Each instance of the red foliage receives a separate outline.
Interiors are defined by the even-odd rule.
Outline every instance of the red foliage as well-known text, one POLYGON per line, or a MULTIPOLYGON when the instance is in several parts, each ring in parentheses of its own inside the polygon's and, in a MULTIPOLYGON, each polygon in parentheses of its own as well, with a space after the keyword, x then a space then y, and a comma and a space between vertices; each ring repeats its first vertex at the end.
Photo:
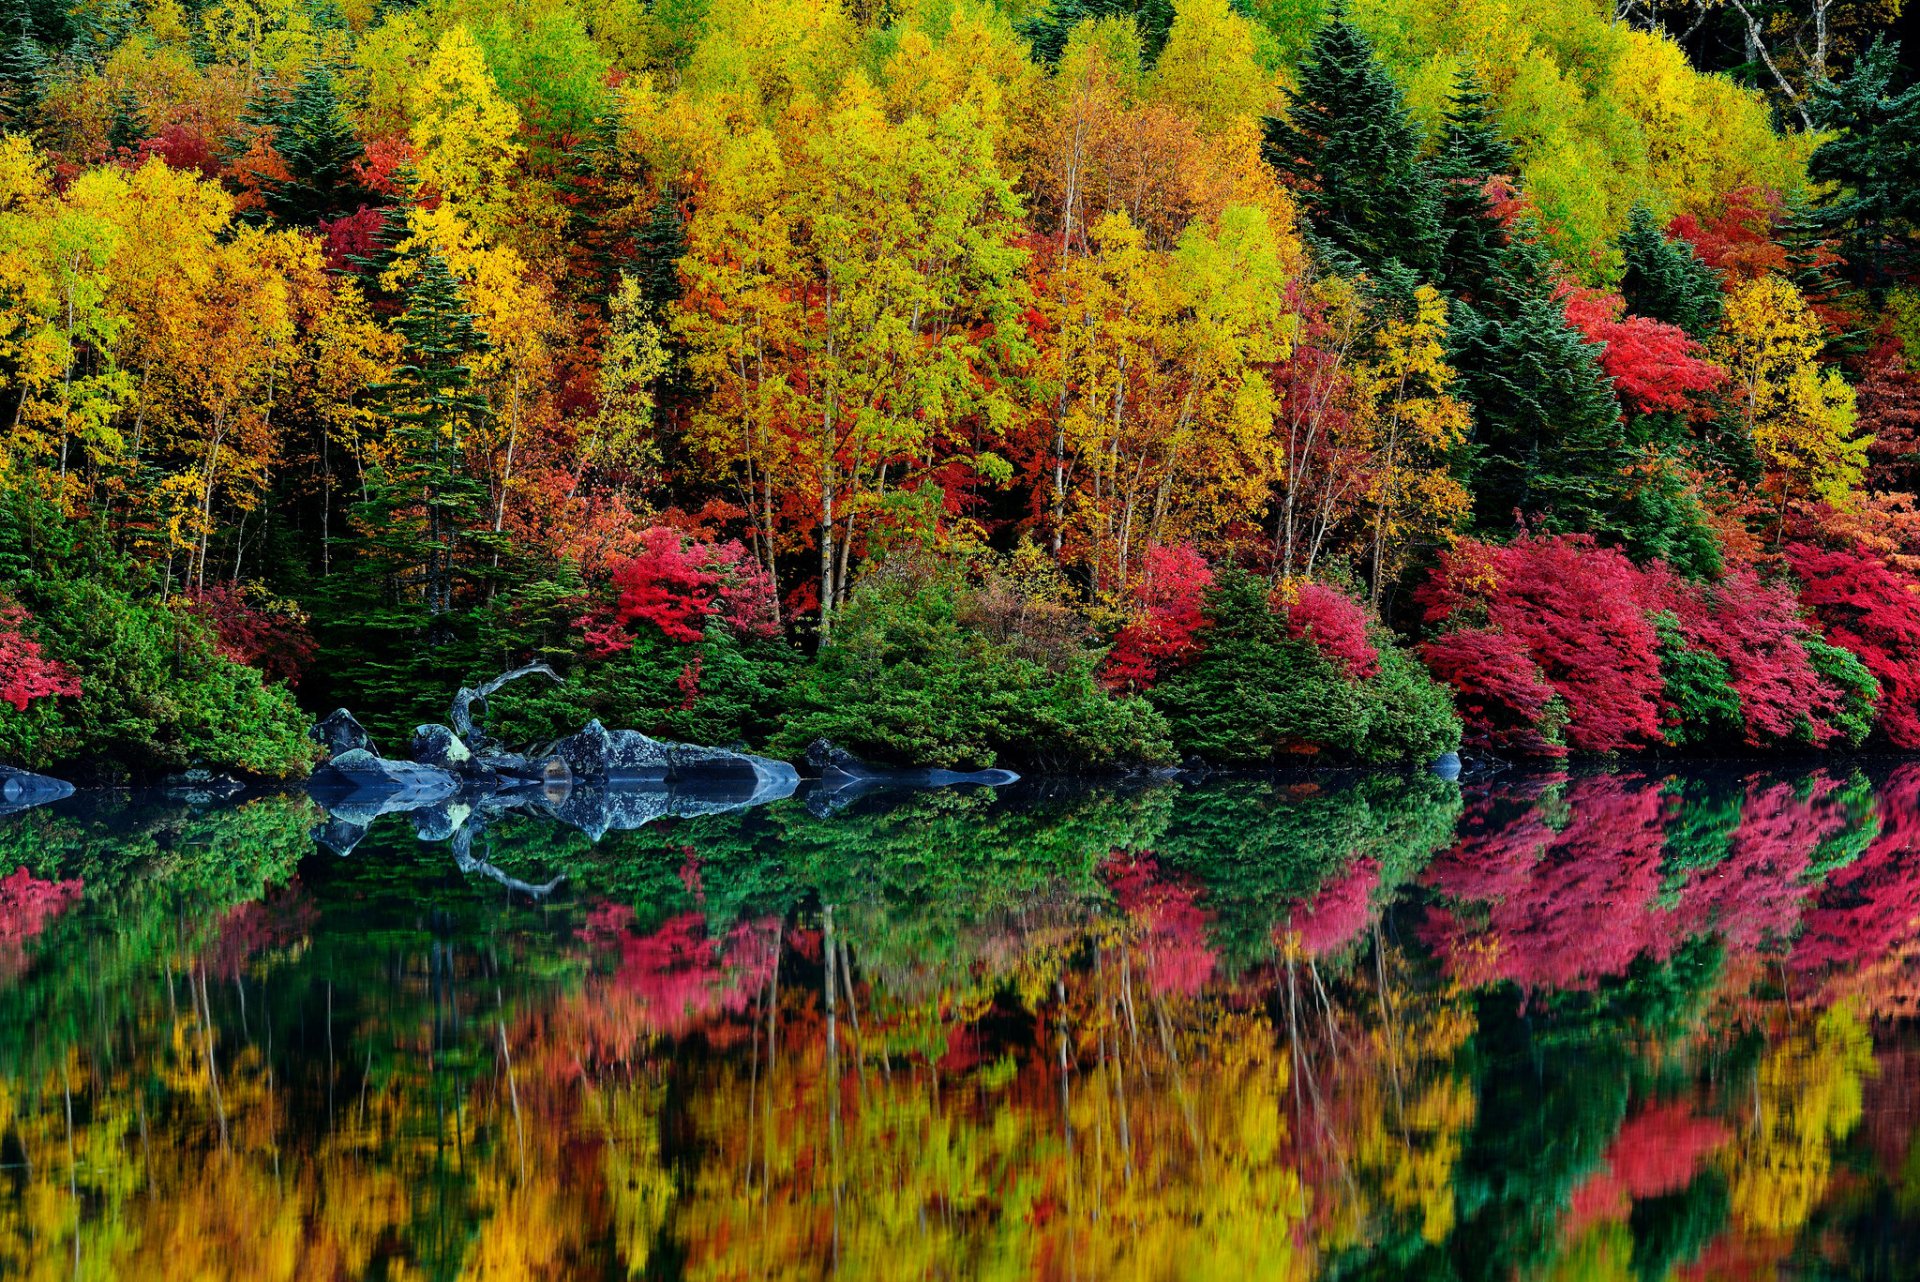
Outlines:
POLYGON ((1214 577, 1204 558, 1189 543, 1170 547, 1151 547, 1145 557, 1145 572, 1134 590, 1136 617, 1117 633, 1102 670, 1102 682, 1112 689, 1148 689, 1161 673, 1178 666, 1195 652, 1195 636, 1204 623, 1203 601, 1214 577))
POLYGON ((306 627, 304 618, 290 608, 260 608, 249 601, 244 590, 228 584, 188 591, 188 608, 212 627, 219 653, 232 660, 260 670, 266 677, 296 684, 316 654, 316 643, 306 627))
POLYGON ((343 272, 353 266, 353 258, 371 258, 378 246, 378 236, 384 221, 383 211, 362 205, 356 212, 319 225, 327 268, 343 272))
POLYGON ((1312 899, 1299 903, 1292 911, 1285 927, 1275 934, 1291 933, 1309 957, 1320 958, 1338 952, 1364 932, 1371 921, 1372 896, 1379 884, 1379 864, 1372 859, 1362 858, 1355 861, 1320 887, 1312 899))
POLYGON ((1774 227, 1783 210, 1777 193, 1756 187, 1743 187, 1723 197, 1720 211, 1704 224, 1692 214, 1679 214, 1669 223, 1668 234, 1689 240, 1702 261, 1724 272, 1726 284, 1755 279, 1770 272, 1784 273, 1789 266, 1785 249, 1773 240, 1774 227))
POLYGON ((648 1032, 678 1036, 715 1017, 742 1013, 772 976, 780 939, 779 923, 772 919, 740 922, 730 929, 723 942, 708 935, 705 917, 696 911, 671 918, 647 935, 633 932, 634 910, 624 905, 605 902, 590 911, 580 937, 596 947, 616 954, 613 988, 624 997, 637 1000, 638 1016, 648 1032))
POLYGON ((1920 764, 1907 763, 1895 768, 1877 793, 1881 831, 1859 858, 1829 875, 1813 908, 1806 913, 1792 955, 1793 968, 1803 971, 1844 970, 1891 956, 1912 939, 1916 921, 1920 923, 1920 764))
POLYGON ((1367 634, 1367 612, 1346 595, 1322 584, 1309 582, 1298 586, 1286 612, 1288 631, 1296 640, 1310 640, 1324 657, 1355 679, 1371 678, 1378 670, 1378 654, 1367 634))
POLYGON ((717 616, 739 635, 767 637, 777 634, 771 581, 736 541, 715 545, 696 540, 663 525, 642 531, 638 553, 614 561, 610 577, 617 596, 612 610, 582 620, 588 645, 603 656, 630 648, 632 624, 650 623, 675 642, 700 641, 706 620, 717 616))
POLYGON ((208 972, 230 979, 243 975, 252 959, 264 953, 290 948, 308 937, 319 918, 318 904, 295 884, 265 900, 249 900, 233 906, 220 920, 217 941, 211 948, 204 963, 208 972))
POLYGON ((1920 491, 1920 374, 1911 369, 1899 339, 1888 338, 1877 344, 1869 354, 1864 374, 1856 388, 1859 431, 1872 436, 1870 480, 1876 490, 1920 491))
POLYGON ((32 617, 20 606, 0 600, 0 700, 10 704, 18 711, 24 711, 31 700, 51 696, 78 696, 81 692, 81 682, 62 664, 43 655, 39 643, 28 635, 32 617))
POLYGON ((178 170, 195 172, 208 179, 218 178, 220 171, 219 151, 207 138, 189 126, 181 123, 166 125, 157 135, 140 142, 138 151, 142 160, 150 156, 156 156, 169 167, 178 170))
POLYGON ((1715 1119, 1695 1117, 1684 1102, 1657 1104, 1628 1119, 1606 1149, 1602 1164, 1572 1193, 1567 1231, 1573 1234, 1596 1222, 1624 1220, 1633 1202, 1680 1192, 1691 1183, 1709 1157, 1730 1139, 1726 1127, 1715 1119))
POLYGON ((1556 757, 1565 755, 1565 747, 1548 739, 1543 727, 1554 691, 1520 642, 1507 634, 1485 628, 1468 628, 1448 632, 1420 647, 1421 657, 1435 677, 1452 688, 1463 723, 1463 746, 1476 750, 1556 757))
POLYGON ((1689 644, 1717 655, 1728 666, 1732 687, 1740 699, 1748 744, 1762 746, 1790 738, 1803 725, 1811 728, 1814 743, 1825 744, 1837 733, 1827 719, 1840 708, 1842 695, 1819 678, 1798 641, 1809 634, 1793 592, 1784 585, 1762 583, 1750 567, 1730 571, 1717 585, 1707 588, 1648 571, 1646 592, 1649 608, 1671 610, 1689 644))
POLYGON ((1625 313, 1625 302, 1617 295, 1583 287, 1568 287, 1563 298, 1566 319, 1590 341, 1605 345, 1600 361, 1625 406, 1637 413, 1668 411, 1694 417, 1712 412, 1706 398, 1726 381, 1723 369, 1704 358, 1700 346, 1677 326, 1625 313))
POLYGON ((1155 993, 1196 995, 1214 973, 1218 957, 1205 936, 1211 915, 1199 905, 1201 890, 1197 885, 1165 878, 1153 855, 1116 852, 1101 865, 1100 874, 1112 890, 1118 904, 1141 933, 1139 945, 1145 954, 1148 983, 1155 993))
POLYGON ((1826 550, 1795 543, 1786 550, 1789 560, 1803 584, 1802 598, 1823 624, 1829 641, 1854 653, 1879 681, 1882 695, 1876 727, 1893 747, 1905 750, 1920 748, 1920 580, 1889 567, 1877 558, 1854 550, 1826 550))
MULTIPOLYGON (((1524 536, 1504 547, 1466 544, 1447 553, 1420 595, 1428 622, 1439 623, 1483 613, 1488 625, 1518 643, 1567 706, 1569 745, 1583 751, 1613 751, 1659 742, 1662 681, 1658 661, 1658 637, 1642 609, 1640 573, 1620 551, 1598 547, 1589 535, 1564 535, 1549 537, 1524 536)), ((1509 662, 1499 666, 1502 692, 1524 687, 1522 673, 1509 662)), ((1442 661, 1462 658, 1458 645, 1439 650, 1442 661)))
POLYGON ((9 876, 0 879, 0 981, 17 977, 25 968, 25 945, 39 935, 49 921, 79 899, 84 886, 80 880, 44 880, 36 878, 23 866, 9 876))
POLYGON ((1526 989, 1585 990, 1624 972, 1641 955, 1664 960, 1680 939, 1674 915, 1659 906, 1666 802, 1659 784, 1613 774, 1579 779, 1566 786, 1564 827, 1554 830, 1538 806, 1496 822, 1495 814, 1515 801, 1515 793, 1498 788, 1476 803, 1456 845, 1430 865, 1422 881, 1454 905, 1432 908, 1421 935, 1444 956, 1448 973, 1471 985, 1506 979, 1526 989))
POLYGON ((363 157, 351 167, 353 178, 369 191, 391 197, 403 195, 402 170, 414 160, 413 148, 405 137, 385 136, 372 139, 365 144, 363 157))

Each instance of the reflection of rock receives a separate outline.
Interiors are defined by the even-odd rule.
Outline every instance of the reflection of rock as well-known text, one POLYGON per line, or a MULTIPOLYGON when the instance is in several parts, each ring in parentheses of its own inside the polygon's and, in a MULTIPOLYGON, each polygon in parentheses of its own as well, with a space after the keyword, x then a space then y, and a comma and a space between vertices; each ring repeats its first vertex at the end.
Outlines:
POLYGON ((374 808, 380 813, 420 808, 444 800, 458 790, 458 780, 446 771, 418 763, 383 759, 364 749, 352 749, 318 768, 308 780, 308 791, 330 811, 341 813, 341 803, 356 808, 374 808))
POLYGON ((1446 752, 1439 755, 1431 764, 1430 769, 1433 774, 1446 781, 1458 781, 1461 775, 1462 765, 1460 756, 1454 752, 1446 752))
POLYGON ((1011 770, 997 769, 963 772, 934 768, 889 769, 872 765, 830 741, 821 738, 808 745, 805 758, 816 781, 808 788, 807 803, 811 812, 822 816, 839 810, 858 797, 881 789, 920 789, 965 786, 1001 787, 1017 782, 1021 776, 1011 770))
POLYGON ((73 787, 64 781, 7 766, 0 766, 0 818, 63 799, 73 794, 73 787))
POLYGON ((797 775, 762 778, 741 773, 730 778, 715 776, 668 785, 663 782, 576 786, 565 797, 537 806, 538 811, 580 830, 596 841, 610 831, 633 831, 666 817, 691 817, 745 809, 783 799, 795 792, 797 775))
POLYGON ((346 708, 338 708, 308 730, 309 737, 324 747, 329 758, 336 757, 348 751, 359 749, 378 754, 367 732, 346 708))

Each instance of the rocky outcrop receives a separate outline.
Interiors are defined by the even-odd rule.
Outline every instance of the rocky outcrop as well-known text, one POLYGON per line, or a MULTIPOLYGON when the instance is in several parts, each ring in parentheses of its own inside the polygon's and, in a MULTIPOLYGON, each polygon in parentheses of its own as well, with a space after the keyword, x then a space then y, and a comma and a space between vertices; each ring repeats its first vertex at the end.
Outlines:
POLYGON ((749 792, 785 788, 781 795, 791 794, 800 778, 792 765, 745 752, 658 740, 632 730, 609 730, 595 719, 575 734, 559 740, 551 751, 565 763, 576 780, 591 783, 668 783, 683 791, 718 789, 723 792, 736 792, 744 785, 749 792))
POLYGON ((817 739, 808 745, 805 758, 812 781, 807 791, 807 804, 812 813, 823 816, 843 808, 861 796, 886 789, 933 789, 961 786, 999 787, 1017 782, 1021 776, 1011 770, 993 769, 965 772, 933 768, 892 769, 873 765, 826 739, 817 739))
POLYGON ((352 750, 362 750, 379 755, 367 731, 346 708, 338 708, 309 729, 308 736, 322 746, 330 759, 352 750))
POLYGON ((8 766, 0 766, 0 818, 66 798, 74 793, 73 785, 61 780, 8 766))
POLYGON ((474 752, 448 726, 435 724, 425 724, 416 727, 410 740, 409 754, 414 762, 456 774, 470 773, 475 763, 474 752))

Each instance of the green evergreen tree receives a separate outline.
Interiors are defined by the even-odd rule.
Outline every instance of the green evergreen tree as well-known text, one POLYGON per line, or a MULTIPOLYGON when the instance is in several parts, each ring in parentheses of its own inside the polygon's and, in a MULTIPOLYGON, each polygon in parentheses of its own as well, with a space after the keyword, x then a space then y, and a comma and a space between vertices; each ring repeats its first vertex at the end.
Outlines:
POLYGON ((1498 269, 1508 236, 1485 191, 1487 180, 1497 174, 1510 174, 1515 166, 1512 148, 1499 131, 1487 96, 1470 64, 1462 69, 1442 132, 1440 147, 1431 167, 1439 192, 1439 218, 1446 242, 1438 282, 1444 293, 1469 300, 1481 294, 1498 269))
POLYGON ((1850 76, 1814 86, 1813 123, 1829 134, 1809 158, 1808 173, 1814 181, 1833 185, 1834 190, 1821 211, 1827 227, 1838 235, 1842 252, 1857 279, 1877 289, 1911 274, 1920 250, 1920 81, 1894 91, 1893 82, 1899 63, 1899 44, 1877 36, 1872 46, 1857 58, 1850 76))
POLYGON ((663 192, 637 235, 637 259, 632 273, 639 281, 643 298, 655 308, 665 309, 679 300, 683 292, 678 266, 687 249, 683 220, 678 203, 671 194, 663 192))
POLYGON ((1839 239, 1820 207, 1797 194, 1790 199, 1774 235, 1787 256, 1789 278, 1818 313, 1826 331, 1821 359, 1831 362, 1847 361, 1864 355, 1869 347, 1866 319, 1869 309, 1861 288, 1849 276, 1839 239))
POLYGON ((1659 227, 1650 208, 1636 203, 1618 243, 1626 266, 1619 289, 1631 313, 1678 326, 1695 339, 1704 339, 1719 322, 1723 306, 1720 272, 1701 261, 1687 241, 1668 238, 1659 227))
POLYGON ((1173 0, 1055 0, 1043 10, 1021 21, 1016 29, 1029 41, 1031 56, 1035 62, 1047 67, 1055 67, 1063 55, 1071 34, 1081 23, 1115 17, 1132 18, 1139 35, 1144 63, 1151 65, 1163 50, 1169 35, 1174 15, 1173 0))
POLYGON ((352 175, 352 167, 365 152, 339 99, 331 69, 321 64, 311 68, 275 120, 275 146, 291 176, 268 193, 269 208, 281 221, 309 227, 364 202, 366 196, 352 175))
POLYGON ((115 155, 134 152, 147 135, 137 100, 130 91, 124 90, 116 96, 113 114, 109 122, 107 141, 110 152, 115 155))
POLYGON ((1397 84, 1375 58, 1365 35, 1338 15, 1316 33, 1301 67, 1293 101, 1284 116, 1267 119, 1262 154, 1296 192, 1311 240, 1336 270, 1363 269, 1394 288, 1436 275, 1444 247, 1438 186, 1421 157, 1423 134, 1406 107, 1397 84))
POLYGON ((26 5, 15 3, 0 18, 0 129, 20 133, 30 133, 38 126, 40 110, 45 95, 49 71, 49 59, 34 35, 34 24, 26 5))

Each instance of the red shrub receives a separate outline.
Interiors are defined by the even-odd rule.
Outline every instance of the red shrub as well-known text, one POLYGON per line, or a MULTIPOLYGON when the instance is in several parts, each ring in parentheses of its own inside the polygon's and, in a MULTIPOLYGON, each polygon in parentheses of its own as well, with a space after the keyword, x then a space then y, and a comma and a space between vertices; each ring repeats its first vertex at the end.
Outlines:
POLYGON ((1347 596, 1322 584, 1309 582, 1296 586, 1292 600, 1286 609, 1288 632, 1297 640, 1310 640, 1324 657, 1355 679, 1370 678, 1378 669, 1378 653, 1367 636, 1367 612, 1347 596))
POLYGON ((1831 643, 1853 652, 1880 682, 1882 694, 1877 727, 1894 748, 1920 749, 1920 581, 1887 566, 1877 558, 1857 551, 1829 551, 1798 544, 1788 547, 1787 556, 1804 585, 1801 597, 1819 618, 1831 643))
POLYGON ((1355 861, 1320 887, 1312 899, 1301 902, 1294 907, 1285 926, 1276 931, 1283 943, 1286 935, 1291 934, 1309 957, 1318 958, 1338 952, 1368 928, 1372 913, 1372 896, 1379 884, 1380 868, 1375 860, 1363 858, 1355 861))
POLYGON ((81 692, 81 682, 61 663, 43 656, 40 645, 28 635, 32 620, 30 615, 18 605, 0 601, 0 700, 10 704, 18 711, 24 711, 31 700, 51 696, 78 696, 81 692))
POLYGON ((1555 693, 1524 648, 1514 637, 1484 627, 1451 631, 1420 647, 1421 657, 1435 677, 1452 688, 1464 725, 1463 746, 1472 749, 1540 756, 1564 756, 1566 749, 1552 739, 1547 717, 1555 693))
POLYGON ((232 660, 258 669, 267 677, 295 684, 316 655, 316 644, 305 625, 305 618, 289 605, 270 604, 264 608, 250 601, 244 589, 224 584, 187 592, 188 609, 211 625, 220 654, 232 660))
MULTIPOLYGON (((1483 612, 1487 624, 1519 644, 1567 706, 1569 745, 1584 751, 1615 751, 1660 741, 1661 678, 1657 634, 1643 612, 1640 573, 1619 551, 1598 547, 1588 535, 1525 536, 1502 548, 1468 544, 1445 555, 1421 594, 1428 622, 1466 621, 1483 612)), ((1457 646, 1439 652, 1457 659, 1457 646)))
POLYGON ((588 644, 603 656, 631 647, 631 626, 639 621, 654 625, 672 642, 700 641, 707 619, 717 616, 739 635, 770 636, 777 632, 772 609, 773 584, 737 542, 715 545, 692 539, 669 527, 656 526, 641 533, 639 553, 614 563, 611 576, 617 596, 612 610, 583 620, 588 644))
POLYGON ((1702 348, 1679 327, 1644 317, 1625 315, 1625 303, 1619 296, 1592 289, 1573 287, 1564 296, 1565 318, 1591 342, 1605 345, 1600 362, 1626 407, 1641 414, 1662 411, 1696 415, 1710 411, 1704 399, 1726 381, 1723 369, 1702 357, 1702 348))
POLYGON ((200 133, 184 124, 174 123, 166 126, 155 136, 145 140, 138 145, 141 158, 156 156, 171 169, 196 172, 203 177, 213 179, 219 177, 220 165, 218 149, 200 133))
POLYGON ((1171 547, 1152 547, 1145 556, 1145 572, 1134 590, 1136 617, 1117 633, 1102 670, 1102 683, 1113 689, 1146 689, 1165 671, 1180 664, 1195 651, 1194 637, 1204 623, 1202 608, 1205 594, 1214 578, 1204 558, 1189 543, 1171 547))

